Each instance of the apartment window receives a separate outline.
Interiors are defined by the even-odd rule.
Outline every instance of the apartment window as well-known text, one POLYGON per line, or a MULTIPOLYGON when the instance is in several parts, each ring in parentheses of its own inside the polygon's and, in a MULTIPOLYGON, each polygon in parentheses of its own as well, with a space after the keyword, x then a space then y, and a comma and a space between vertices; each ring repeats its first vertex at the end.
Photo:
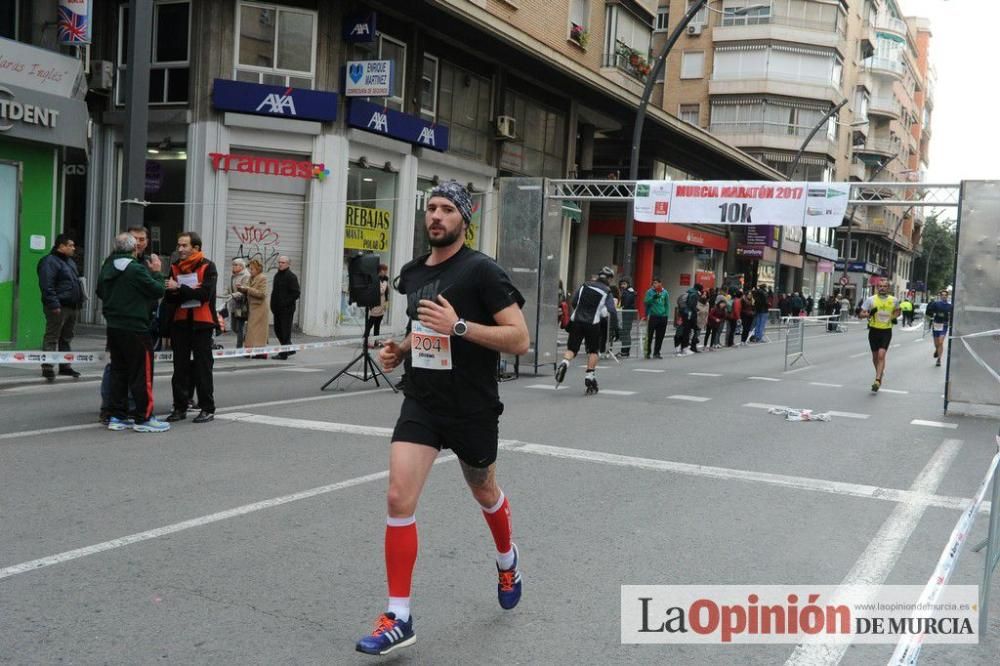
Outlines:
POLYGON ((237 14, 237 31, 235 66, 235 78, 241 81, 312 89, 315 72, 316 31, 316 12, 302 9, 294 9, 276 5, 239 2, 237 14))
MULTIPOLYGON (((439 66, 439 79, 437 109, 437 121, 449 127, 449 153, 470 157, 482 161, 487 160, 489 147, 493 141, 493 132, 490 124, 491 112, 491 82, 489 78, 483 77, 447 61, 440 61, 439 66)), ((521 132, 520 119, 517 132, 521 132)))
POLYGON ((681 104, 679 107, 679 112, 678 116, 680 120, 691 124, 697 126, 699 125, 700 108, 700 104, 681 104))
POLYGON ((774 45, 736 50, 716 49, 713 61, 713 79, 726 80, 745 78, 770 78, 819 85, 839 84, 843 66, 838 56, 834 53, 797 47, 773 46, 774 45))
POLYGON ((564 173, 565 135, 565 117, 561 112, 515 91, 507 91, 504 102, 504 114, 517 118, 519 138, 517 142, 507 141, 502 144, 500 169, 524 174, 560 178, 564 173))
POLYGON ((682 54, 681 69, 680 79, 689 79, 702 78, 704 74, 704 61, 705 55, 703 51, 687 51, 682 54))
MULTIPOLYGON (((703 6, 694 16, 689 24, 690 25, 707 25, 707 6, 703 6)), ((688 0, 686 7, 686 11, 690 10, 692 6, 696 4, 698 0, 688 0)))
POLYGON ((421 117, 430 120, 434 120, 436 115, 437 105, 438 61, 438 57, 425 53, 423 61, 420 92, 421 108, 420 113, 421 117))
POLYGON ((853 106, 853 113, 857 121, 866 120, 868 117, 868 108, 870 100, 870 95, 864 87, 856 87, 853 106))
POLYGON ((657 8, 655 28, 655 32, 664 32, 668 30, 669 20, 669 6, 661 6, 657 8))
POLYGON ((589 0, 571 0, 569 10, 569 38, 577 43, 582 47, 586 47, 589 41, 589 23, 590 7, 589 0))
MULTIPOLYGON (((155 105, 186 103, 189 99, 189 58, 190 4, 187 0, 155 2, 153 9, 152 48, 151 53, 149 103, 155 105)), ((121 105, 126 101, 124 88, 128 49, 128 20, 129 14, 127 5, 121 5, 119 12, 119 28, 117 70, 116 104, 121 105)))
POLYGON ((858 239, 851 239, 851 253, 845 256, 844 248, 846 239, 841 238, 836 241, 836 246, 840 257, 845 258, 854 259, 858 257, 858 239))
POLYGON ((643 81, 649 70, 652 27, 618 4, 608 4, 606 16, 606 33, 604 67, 616 67, 643 81))
POLYGON ((770 6, 762 4, 759 0, 725 0, 723 7, 723 14, 720 25, 727 26, 753 25, 770 23, 770 6))
MULTIPOLYGON (((814 0, 771 0, 772 8, 771 12, 773 16, 778 17, 781 22, 820 31, 834 31, 842 33, 846 30, 846 20, 839 8, 837 3, 818 2, 814 0)), ((750 4, 754 4, 751 0, 750 4)))

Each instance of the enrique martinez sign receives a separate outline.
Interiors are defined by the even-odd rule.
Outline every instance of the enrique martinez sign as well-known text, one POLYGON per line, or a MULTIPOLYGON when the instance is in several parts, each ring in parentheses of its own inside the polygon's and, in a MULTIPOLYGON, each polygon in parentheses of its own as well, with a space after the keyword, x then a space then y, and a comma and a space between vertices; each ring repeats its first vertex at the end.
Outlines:
POLYGON ((661 223, 750 225, 757 224, 790 226, 835 227, 842 224, 846 210, 850 185, 846 183, 827 183, 748 181, 638 181, 636 185, 635 204, 635 220, 640 222, 661 223))
POLYGON ((391 137, 409 143, 429 148, 441 152, 448 149, 449 131, 447 127, 412 115, 404 113, 355 98, 351 100, 347 118, 347 125, 367 131, 391 137))
POLYGON ((337 93, 222 79, 214 79, 212 93, 213 107, 219 110, 283 118, 325 122, 336 120, 339 98, 337 93))
POLYGON ((315 178, 322 181, 329 175, 329 171, 324 164, 313 163, 307 159, 302 161, 286 158, 270 157, 240 154, 209 153, 208 156, 211 161, 213 170, 224 172, 234 171, 242 173, 298 178, 309 180, 315 178))

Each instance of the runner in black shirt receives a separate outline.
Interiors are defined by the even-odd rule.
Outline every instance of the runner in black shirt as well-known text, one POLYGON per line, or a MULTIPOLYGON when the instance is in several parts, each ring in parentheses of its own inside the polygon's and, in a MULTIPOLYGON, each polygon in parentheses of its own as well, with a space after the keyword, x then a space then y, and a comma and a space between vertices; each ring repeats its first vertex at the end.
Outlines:
POLYGON ((464 247, 465 233, 472 217, 471 195, 454 180, 435 187, 428 200, 425 221, 432 252, 403 266, 397 288, 407 297, 410 332, 402 342, 388 341, 378 353, 386 373, 404 362, 407 377, 400 416, 393 433, 390 451, 387 524, 385 536, 385 555, 389 595, 387 611, 378 617, 374 631, 358 641, 356 650, 370 654, 384 654, 414 642, 413 621, 410 611, 410 586, 417 553, 417 534, 414 513, 423 486, 440 448, 451 448, 459 459, 466 482, 483 511, 497 548, 498 596, 501 607, 511 609, 519 602, 521 591, 518 550, 511 540, 510 506, 495 479, 499 416, 503 408, 496 385, 498 352, 522 354, 528 351, 529 337, 521 307, 525 301, 503 270, 490 257, 464 247))

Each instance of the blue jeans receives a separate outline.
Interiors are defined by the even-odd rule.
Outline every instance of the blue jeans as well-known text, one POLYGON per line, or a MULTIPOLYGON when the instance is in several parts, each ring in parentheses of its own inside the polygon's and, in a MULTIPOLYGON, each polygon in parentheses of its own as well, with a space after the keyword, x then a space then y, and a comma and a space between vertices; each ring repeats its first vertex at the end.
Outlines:
POLYGON ((765 327, 768 320, 768 313, 757 313, 754 318, 754 339, 759 342, 762 341, 765 334, 765 327))

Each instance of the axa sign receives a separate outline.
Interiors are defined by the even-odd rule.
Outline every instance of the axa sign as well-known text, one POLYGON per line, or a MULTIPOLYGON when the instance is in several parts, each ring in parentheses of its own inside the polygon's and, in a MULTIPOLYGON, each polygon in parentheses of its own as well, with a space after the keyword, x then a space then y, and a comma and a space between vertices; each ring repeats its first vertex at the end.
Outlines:
POLYGON ((383 106, 364 101, 359 98, 352 98, 348 112, 347 124, 352 127, 387 136, 438 151, 446 151, 448 147, 449 132, 447 127, 419 117, 390 109, 383 106))
POLYGON ((362 14, 358 14, 346 17, 344 21, 344 28, 343 37, 345 42, 351 43, 374 42, 376 33, 376 12, 369 12, 362 14))
POLYGON ((217 110, 302 120, 308 120, 325 122, 336 120, 339 97, 337 93, 278 86, 266 85, 221 79, 216 79, 213 84, 212 95, 213 106, 217 110))

